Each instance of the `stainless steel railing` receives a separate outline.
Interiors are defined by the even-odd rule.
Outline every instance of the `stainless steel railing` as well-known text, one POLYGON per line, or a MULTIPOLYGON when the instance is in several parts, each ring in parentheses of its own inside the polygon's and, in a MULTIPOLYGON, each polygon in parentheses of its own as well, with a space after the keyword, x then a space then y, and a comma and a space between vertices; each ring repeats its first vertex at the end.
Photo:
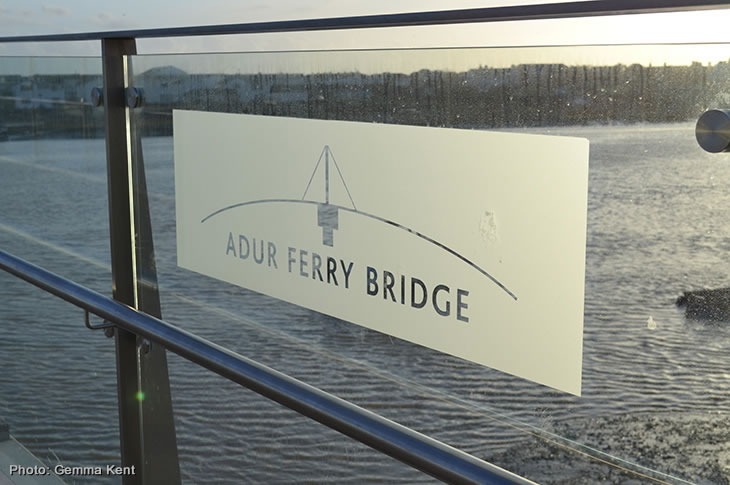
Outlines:
POLYGON ((285 406, 441 480, 452 483, 481 483, 485 484, 534 483, 465 453, 311 386, 154 317, 147 315, 8 253, 0 249, 0 268, 90 313, 98 316, 117 327, 138 335, 214 372, 285 406))
POLYGON ((128 38, 150 38, 293 32, 433 25, 468 23, 534 20, 653 13, 728 8, 727 2, 723 0, 596 0, 526 5, 378 15, 230 24, 201 26, 78 33, 0 37, 0 42, 75 41, 128 38))

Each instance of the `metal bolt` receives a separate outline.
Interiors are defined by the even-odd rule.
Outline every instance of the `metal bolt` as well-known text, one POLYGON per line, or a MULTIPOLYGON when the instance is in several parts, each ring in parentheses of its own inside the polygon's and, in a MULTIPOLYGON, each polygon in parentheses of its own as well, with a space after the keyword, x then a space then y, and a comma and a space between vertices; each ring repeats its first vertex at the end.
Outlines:
POLYGON ((141 88, 131 87, 127 87, 126 92, 127 106, 132 109, 140 107, 144 105, 145 98, 144 95, 144 90, 141 88))
POLYGON ((142 339, 142 340, 139 345, 140 353, 141 354, 143 355, 148 353, 151 349, 151 344, 149 340, 147 339, 142 339))
POLYGON ((103 88, 93 87, 90 94, 92 106, 99 107, 103 105, 103 88))
POLYGON ((714 109, 702 114, 698 120, 695 131, 697 142, 704 150, 713 153, 725 152, 730 151, 730 110, 714 109))

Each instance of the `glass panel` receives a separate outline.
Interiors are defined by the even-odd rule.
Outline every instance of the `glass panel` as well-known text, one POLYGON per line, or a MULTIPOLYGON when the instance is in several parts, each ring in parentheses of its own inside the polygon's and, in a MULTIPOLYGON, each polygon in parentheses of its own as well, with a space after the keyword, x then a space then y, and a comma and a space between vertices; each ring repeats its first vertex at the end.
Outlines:
MULTIPOLYGON (((42 265, 42 256, 48 256, 45 268, 62 273, 76 267, 67 261, 75 260, 102 269, 109 267, 109 242, 103 109, 92 107, 90 99, 91 88, 102 86, 100 60, 96 58, 16 58, 0 58, 0 168, 2 172, 0 191, 3 198, 2 227, 0 232, 18 242, 14 247, 5 246, 7 251, 42 265), (46 246, 44 252, 26 243, 30 241, 46 246)), ((108 290, 108 280, 99 289, 108 290)), ((86 274, 80 267, 79 278, 86 274)))
MULTIPOLYGON (((169 362, 181 472, 183 483, 373 483, 431 483, 436 481, 418 471, 259 395, 176 356, 170 355, 169 362)), ((259 345, 270 345, 266 339, 260 339, 259 345)))
MULTIPOLYGON (((0 248, 105 294, 111 294, 103 109, 92 107, 89 99, 91 87, 102 87, 100 58, 0 58, 0 231, 0 248)), ((9 424, 11 434, 48 466, 102 466, 119 464, 119 451, 114 344, 101 333, 92 333, 84 327, 84 312, 4 272, 0 273, 0 417, 9 424)), ((97 483, 97 476, 63 478, 69 483, 80 481, 97 483)), ((3 462, 0 479, 10 471, 3 462)))
MULTIPOLYGON (((636 480, 684 480, 723 483, 729 473, 725 443, 729 409, 726 365, 729 336, 726 325, 690 318, 674 302, 683 291, 726 286, 727 195, 730 171, 723 155, 709 156, 696 145, 693 129, 696 119, 707 107, 724 105, 728 90, 728 45, 666 45, 301 52, 134 57, 135 85, 145 89, 146 105, 136 114, 144 153, 164 318, 252 358, 539 482, 582 481, 596 483, 636 480), (171 110, 175 109, 508 131, 589 138, 591 146, 589 187, 582 398, 569 395, 177 267, 171 110)), ((248 418, 235 425, 247 406, 237 403, 210 425, 209 440, 245 435, 253 442, 266 440, 268 429, 252 430, 248 418)), ((358 467, 344 450, 333 450, 327 459, 295 463, 322 477, 343 460, 358 467)), ((385 481, 392 471, 368 466, 352 470, 385 481)), ((184 390, 184 377, 173 368, 173 386, 184 390)), ((241 456, 239 468, 256 468, 251 456, 241 456)), ((280 457, 282 469, 295 465, 291 457, 280 457)))

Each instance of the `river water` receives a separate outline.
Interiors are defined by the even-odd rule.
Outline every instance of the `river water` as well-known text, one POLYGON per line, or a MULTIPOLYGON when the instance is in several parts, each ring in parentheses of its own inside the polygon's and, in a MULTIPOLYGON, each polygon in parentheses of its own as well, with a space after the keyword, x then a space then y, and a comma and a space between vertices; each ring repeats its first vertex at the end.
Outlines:
MULTIPOLYGON (((692 123, 660 125, 569 127, 520 131, 586 137, 591 142, 586 275, 583 396, 575 397, 181 269, 176 267, 172 138, 146 138, 143 143, 164 318, 227 347, 464 450, 545 483, 622 483, 669 482, 727 483, 730 472, 730 399, 730 326, 687 319, 673 302, 683 290, 730 286, 730 190, 730 159, 702 152, 694 140, 692 123)), ((113 341, 83 328, 83 312, 3 273, 0 282, 0 415, 11 424, 11 433, 48 464, 86 466, 119 463, 113 341)), ((186 483, 423 483, 430 479, 175 356, 169 357, 182 474, 186 483)), ((0 142, 0 247, 105 294, 111 294, 107 213, 104 141, 93 139, 0 142)), ((67 477, 66 481, 96 483, 99 478, 67 477)))

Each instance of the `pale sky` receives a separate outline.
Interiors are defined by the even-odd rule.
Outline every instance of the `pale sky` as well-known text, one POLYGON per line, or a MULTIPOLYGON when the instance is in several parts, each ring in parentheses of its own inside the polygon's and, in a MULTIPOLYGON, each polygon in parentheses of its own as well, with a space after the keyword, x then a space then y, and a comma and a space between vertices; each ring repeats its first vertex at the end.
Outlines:
MULTIPOLYGON (((433 55, 435 67, 459 69, 470 63, 486 63, 495 66, 534 62, 562 62, 568 64, 629 64, 636 62, 647 64, 687 64, 694 60, 713 63, 730 58, 730 13, 730 9, 695 12, 561 20, 551 20, 325 32, 138 40, 139 53, 242 52, 246 51, 507 46, 649 43, 729 43, 715 46, 566 49, 530 49, 481 51, 482 56, 454 54, 433 55)), ((227 0, 197 1, 181 0, 102 2, 95 0, 67 0, 60 2, 29 0, 0 0, 0 32, 5 36, 234 23, 483 7, 538 3, 533 0, 509 1, 479 0, 310 0, 245 1, 227 0)), ((99 42, 0 44, 0 55, 100 55, 99 42)), ((371 54, 372 62, 352 58, 345 62, 364 72, 389 68, 389 59, 395 54, 371 54)), ((407 55, 415 69, 425 64, 417 58, 427 54, 407 55)), ((412 67, 400 57, 394 70, 406 71, 412 67)))

